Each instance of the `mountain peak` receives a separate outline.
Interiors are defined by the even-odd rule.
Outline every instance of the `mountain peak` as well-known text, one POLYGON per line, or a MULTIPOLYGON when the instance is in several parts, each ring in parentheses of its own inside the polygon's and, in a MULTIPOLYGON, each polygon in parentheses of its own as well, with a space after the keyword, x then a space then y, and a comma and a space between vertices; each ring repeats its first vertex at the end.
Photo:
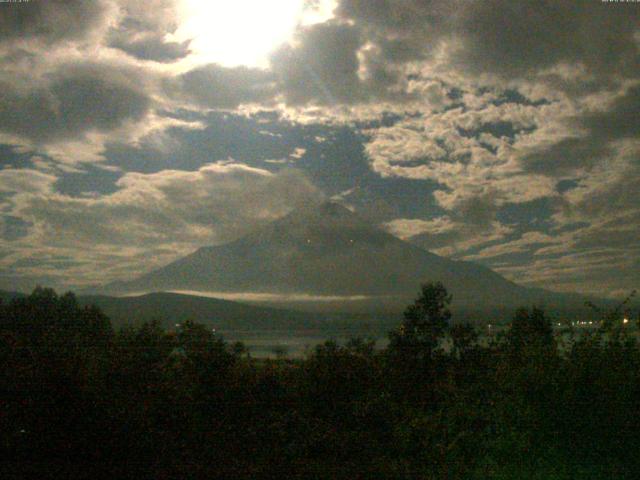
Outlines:
POLYGON ((275 222, 276 224, 287 225, 304 225, 308 226, 319 225, 364 225, 368 223, 357 214, 353 212, 343 205, 334 201, 326 201, 319 204, 315 204, 296 209, 275 222))
POLYGON ((351 217, 356 215, 353 212, 343 205, 337 202, 329 200, 320 204, 318 207, 318 211, 322 214, 330 216, 347 216, 351 217))

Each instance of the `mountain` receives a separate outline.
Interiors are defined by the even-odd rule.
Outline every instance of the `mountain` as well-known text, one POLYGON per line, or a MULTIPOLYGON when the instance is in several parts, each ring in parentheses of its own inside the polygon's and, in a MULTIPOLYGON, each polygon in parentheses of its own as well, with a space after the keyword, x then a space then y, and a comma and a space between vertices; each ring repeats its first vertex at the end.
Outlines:
POLYGON ((311 208, 298 210, 237 240, 223 245, 201 248, 189 255, 131 281, 115 282, 106 286, 101 292, 116 295, 161 291, 186 291, 272 294, 290 298, 289 306, 302 294, 321 299, 315 303, 320 308, 335 309, 355 298, 354 304, 398 307, 415 297, 421 283, 428 281, 442 281, 454 297, 454 306, 483 311, 539 303, 551 306, 584 303, 582 298, 522 287, 481 265, 444 258, 401 240, 369 222, 337 203, 328 202, 311 208), (334 302, 320 300, 327 299, 335 298, 334 302))
MULTIPOLYGON (((109 317, 115 329, 129 325, 139 325, 147 321, 157 320, 165 328, 170 330, 187 320, 192 320, 210 327, 234 340, 255 337, 257 333, 272 339, 276 338, 297 337, 306 338, 310 335, 322 339, 339 336, 357 336, 378 337, 383 336, 398 323, 398 316, 347 315, 339 313, 313 313, 245 304, 238 302, 206 297, 164 292, 158 292, 138 296, 116 297, 101 295, 76 295, 77 301, 82 306, 96 305, 109 317)), ((13 300, 28 297, 27 293, 0 290, 0 302, 7 304, 13 300)))
POLYGON ((140 323, 157 319, 167 328, 172 328, 177 323, 192 320, 214 327, 220 330, 255 329, 265 330, 291 328, 299 328, 304 326, 315 327, 319 319, 302 312, 248 305, 236 302, 219 299, 162 292, 138 296, 124 297, 96 296, 78 296, 78 302, 83 305, 96 305, 110 318, 115 326, 140 323))

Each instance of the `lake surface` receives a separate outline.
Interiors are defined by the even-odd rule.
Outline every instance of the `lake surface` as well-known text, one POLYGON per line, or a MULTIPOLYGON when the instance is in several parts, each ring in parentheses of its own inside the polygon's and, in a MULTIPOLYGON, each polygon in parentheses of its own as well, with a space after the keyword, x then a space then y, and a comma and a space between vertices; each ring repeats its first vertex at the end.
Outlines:
POLYGON ((251 331, 233 330, 220 331, 226 341, 230 343, 237 341, 243 342, 253 357, 260 358, 276 357, 282 355, 294 358, 301 358, 312 352, 316 346, 328 340, 334 340, 340 344, 346 343, 349 339, 357 337, 376 340, 376 348, 384 348, 388 343, 386 331, 358 330, 338 330, 332 331, 308 329, 303 330, 255 330, 251 331))
MULTIPOLYGON (((242 341, 254 358, 274 358, 278 356, 287 356, 293 358, 301 358, 313 352, 314 348, 328 340, 334 340, 340 344, 345 344, 349 339, 358 337, 376 341, 376 348, 385 348, 388 344, 388 332, 393 329, 391 325, 371 324, 373 325, 356 325, 349 328, 306 329, 286 330, 227 330, 219 332, 227 342, 232 343, 236 341, 242 341)), ((596 326, 575 327, 573 337, 565 327, 554 327, 560 350, 570 349, 572 337, 575 341, 587 332, 595 332, 596 326)), ((492 325, 491 329, 484 326, 478 328, 480 344, 486 346, 495 335, 505 330, 506 326, 502 325, 492 325)), ((630 327, 627 331, 627 336, 640 342, 640 333, 635 325, 630 327)), ((446 349, 451 347, 448 341, 444 341, 442 347, 446 349)))

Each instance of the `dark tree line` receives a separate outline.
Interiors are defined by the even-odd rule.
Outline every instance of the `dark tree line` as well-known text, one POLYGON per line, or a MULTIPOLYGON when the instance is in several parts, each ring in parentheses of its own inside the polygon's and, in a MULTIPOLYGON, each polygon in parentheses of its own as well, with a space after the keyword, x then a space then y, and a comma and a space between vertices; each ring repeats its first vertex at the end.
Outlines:
POLYGON ((202 325, 187 321, 174 331, 165 331, 155 322, 114 332, 107 317, 95 307, 80 307, 73 294, 57 295, 53 290, 38 288, 29 296, 0 306, 0 469, 3 478, 194 478, 294 478, 483 479, 487 478, 558 479, 640 478, 640 347, 621 324, 621 317, 609 313, 601 329, 575 335, 555 332, 542 309, 519 309, 505 333, 487 338, 467 324, 451 324, 450 296, 440 283, 424 285, 417 300, 406 309, 400 328, 390 334, 388 347, 380 350, 370 341, 355 338, 343 345, 328 340, 303 359, 253 360, 241 343, 231 345, 202 325))

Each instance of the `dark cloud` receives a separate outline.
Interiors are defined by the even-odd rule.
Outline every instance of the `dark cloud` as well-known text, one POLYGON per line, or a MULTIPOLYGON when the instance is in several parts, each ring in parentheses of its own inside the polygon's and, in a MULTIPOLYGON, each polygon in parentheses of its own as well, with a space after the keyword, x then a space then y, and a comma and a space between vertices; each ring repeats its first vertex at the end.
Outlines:
POLYGON ((151 34, 140 35, 133 39, 127 37, 114 38, 109 45, 120 49, 136 58, 144 60, 150 60, 165 63, 172 62, 185 57, 190 53, 189 45, 191 41, 177 42, 166 42, 162 34, 151 34))
POLYGON ((466 198, 459 202, 456 207, 455 214, 458 218, 457 219, 463 221, 472 226, 480 230, 487 230, 495 220, 498 209, 496 204, 498 195, 496 191, 488 190, 477 196, 466 198))
POLYGON ((617 98, 606 110, 588 113, 572 117, 569 121, 571 127, 577 129, 580 133, 526 155, 523 159, 524 164, 530 171, 541 172, 550 175, 559 175, 568 174, 580 169, 591 169, 596 165, 610 159, 615 153, 614 142, 622 139, 637 138, 640 134, 640 86, 635 86, 630 88, 622 95, 617 98))
POLYGON ((4 41, 19 40, 36 40, 48 44, 69 40, 77 40, 81 39, 96 29, 105 26, 107 14, 114 11, 114 2, 107 0, 31 0, 27 2, 4 2, 0 4, 0 40, 4 41))
POLYGON ((178 98, 182 98, 201 106, 212 108, 234 108, 242 104, 267 101, 273 98, 275 94, 274 76, 265 70, 245 67, 244 66, 229 68, 214 64, 210 64, 190 71, 176 78, 166 81, 165 86, 167 92, 178 98))
POLYGON ((625 94, 616 99, 613 103, 606 111, 588 114, 580 122, 588 129, 591 136, 596 136, 604 141, 626 138, 637 137, 640 133, 640 86, 637 85, 628 89, 625 94))
POLYGON ((120 69, 108 65, 94 64, 63 65, 55 72, 49 75, 45 82, 25 88, 5 81, 0 90, 0 131, 29 139, 36 143, 59 140, 80 138, 89 131, 108 131, 118 127, 127 120, 139 120, 150 110, 151 100, 142 88, 142 82, 136 80, 137 72, 120 69))
POLYGON ((639 26, 640 8, 632 4, 609 4, 605 2, 590 2, 586 4, 571 0, 551 1, 527 0, 514 2, 505 0, 484 0, 459 3, 462 7, 454 30, 463 38, 464 46, 458 56, 464 67, 477 71, 510 75, 526 75, 562 63, 582 64, 590 71, 603 74, 616 73, 637 74, 638 52, 634 35, 639 26))
POLYGON ((109 32, 108 41, 109 46, 119 49, 139 59, 168 63, 185 57, 190 54, 189 40, 178 42, 165 40, 167 35, 175 32, 178 26, 177 0, 150 0, 143 3, 128 0, 123 2, 121 7, 122 13, 122 20, 109 32))
POLYGON ((454 1, 426 0, 340 0, 335 10, 336 20, 300 29, 294 45, 283 47, 273 56, 272 67, 281 80, 281 89, 288 104, 298 105, 313 102, 323 104, 352 104, 365 101, 389 101, 402 102, 419 100, 423 91, 415 86, 415 80, 422 78, 416 71, 416 65, 428 66, 439 61, 450 75, 463 72, 468 78, 484 73, 510 80, 532 80, 537 76, 547 84, 576 95, 613 86, 619 78, 636 76, 640 66, 636 33, 640 24, 640 8, 632 4, 615 5, 599 2, 588 6, 568 0, 552 1, 460 0, 454 1), (580 74, 569 74, 558 70, 568 66, 579 70, 580 74))
MULTIPOLYGON (((334 12, 340 17, 348 19, 360 24, 364 24, 379 32, 398 38, 408 39, 410 35, 426 37, 432 35, 441 34, 453 17, 453 13, 461 6, 459 2, 447 2, 439 0, 341 0, 334 12)), ((422 48, 429 48, 428 44, 422 48)))
POLYGON ((123 120, 132 119, 141 119, 150 107, 150 98, 134 83, 135 79, 129 77, 129 72, 116 70, 112 68, 107 69, 99 65, 93 66, 82 65, 75 68, 68 69, 55 76, 50 88, 50 92, 58 102, 58 108, 56 120, 60 125, 60 130, 67 129, 75 131, 92 128, 103 130, 113 129, 121 124, 123 120))
POLYGON ((354 103, 363 100, 364 93, 358 76, 359 62, 357 53, 363 42, 359 29, 349 25, 328 22, 305 27, 298 32, 294 45, 287 45, 275 52, 271 59, 271 64, 278 81, 280 89, 288 103, 293 105, 311 102, 323 104, 354 103))
POLYGON ((579 136, 567 138, 546 148, 541 149, 525 156, 523 160, 524 165, 529 171, 558 176, 574 174, 576 170, 592 166, 602 160, 603 156, 610 154, 607 144, 593 138, 579 136))
POLYGON ((640 9, 637 4, 623 3, 591 2, 587 4, 570 0, 552 1, 526 0, 514 2, 506 0, 461 0, 445 2, 438 0, 341 0, 336 10, 337 16, 352 21, 367 34, 367 39, 380 47, 381 60, 387 64, 427 59, 438 47, 447 46, 452 54, 450 65, 467 72, 496 74, 506 78, 525 77, 562 64, 581 65, 588 72, 607 77, 613 75, 636 76, 640 65, 636 34, 640 20, 640 9))
MULTIPOLYGON (((600 226, 600 230, 609 232, 617 229, 618 233, 626 232, 627 241, 631 242, 634 235, 629 235, 628 231, 640 228, 640 190, 637 186, 640 175, 640 165, 637 160, 640 149, 636 148, 632 155, 616 159, 610 163, 602 166, 590 176, 585 176, 574 189, 565 194, 561 212, 570 219, 577 215, 578 220, 586 220, 600 226)), ((601 240, 609 243, 610 235, 606 233, 601 236, 601 240)))

